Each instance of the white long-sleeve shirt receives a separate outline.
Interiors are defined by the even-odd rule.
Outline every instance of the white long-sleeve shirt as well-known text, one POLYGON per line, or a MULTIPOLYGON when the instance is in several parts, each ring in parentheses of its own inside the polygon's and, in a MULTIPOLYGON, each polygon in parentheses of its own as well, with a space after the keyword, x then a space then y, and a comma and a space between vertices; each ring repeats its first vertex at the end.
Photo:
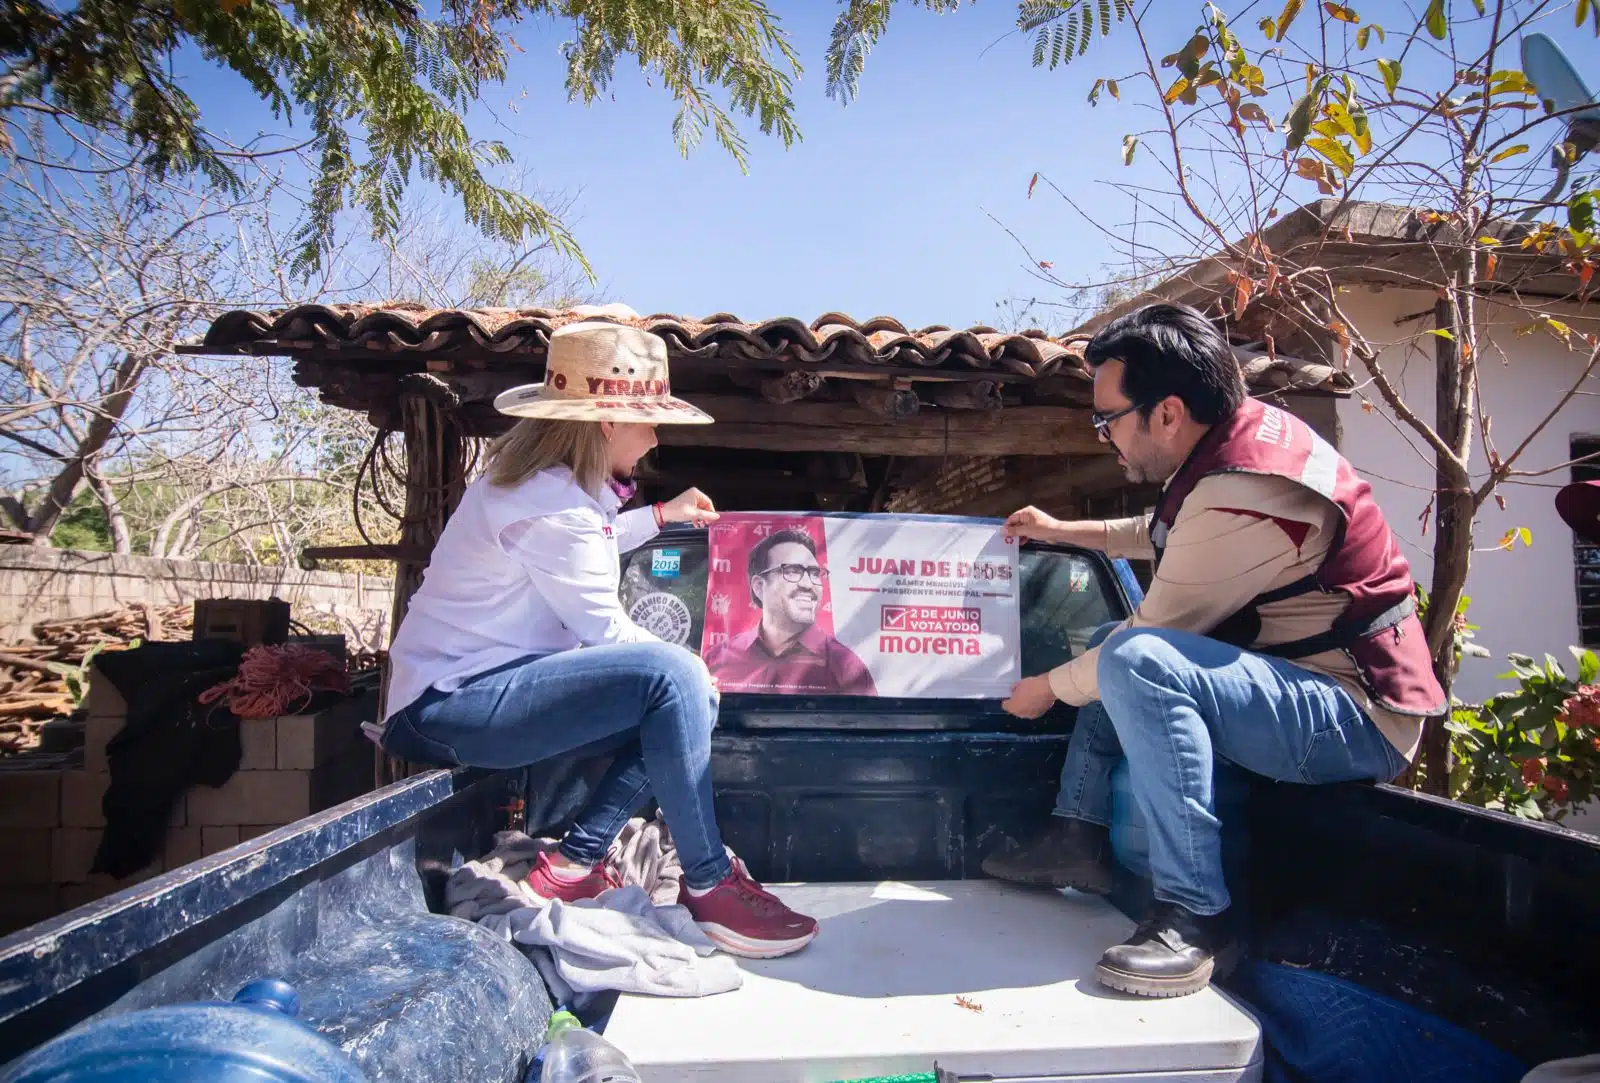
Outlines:
POLYGON ((658 531, 648 507, 618 514, 619 500, 607 486, 598 501, 582 489, 564 467, 544 471, 515 487, 501 488, 482 477, 469 486, 433 551, 428 568, 391 645, 387 713, 392 715, 432 687, 451 692, 468 678, 520 658, 603 644, 636 642, 656 638, 629 618, 619 599, 619 555, 647 543, 658 531))

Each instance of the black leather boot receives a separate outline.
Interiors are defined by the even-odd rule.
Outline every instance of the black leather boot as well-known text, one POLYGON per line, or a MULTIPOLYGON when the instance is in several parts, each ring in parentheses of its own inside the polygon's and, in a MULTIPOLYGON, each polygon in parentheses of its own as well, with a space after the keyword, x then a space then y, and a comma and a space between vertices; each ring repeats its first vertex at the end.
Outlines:
POLYGON ((1090 894, 1105 895, 1113 889, 1108 828, 1079 819, 1051 816, 1049 825, 1035 838, 1018 848, 990 855, 981 866, 988 876, 1026 885, 1059 888, 1070 887, 1090 894))
POLYGON ((1176 904, 1157 901, 1150 916, 1140 924, 1129 940, 1106 951, 1095 971, 1098 982, 1118 991, 1148 997, 1176 997, 1198 992, 1209 984, 1213 976, 1224 977, 1237 961, 1238 945, 1227 930, 1224 916, 1199 916, 1176 904))

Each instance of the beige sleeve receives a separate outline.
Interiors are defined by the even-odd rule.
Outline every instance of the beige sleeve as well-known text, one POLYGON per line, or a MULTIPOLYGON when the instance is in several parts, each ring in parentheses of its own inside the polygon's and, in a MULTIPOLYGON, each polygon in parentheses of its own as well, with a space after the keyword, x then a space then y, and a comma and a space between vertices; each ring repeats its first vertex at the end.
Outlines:
MULTIPOLYGON (((1204 478, 1187 498, 1170 532, 1162 562, 1143 601, 1124 625, 1128 627, 1158 627, 1205 634, 1260 593, 1296 579, 1318 566, 1330 543, 1338 515, 1334 506, 1286 479, 1238 474, 1204 478)), ((1049 682, 1058 699, 1079 706, 1100 698, 1096 673, 1098 646, 1049 672, 1049 682)))
POLYGON ((1108 556, 1150 561, 1154 556, 1148 533, 1148 516, 1136 516, 1132 517, 1105 521, 1106 533, 1104 550, 1108 556))

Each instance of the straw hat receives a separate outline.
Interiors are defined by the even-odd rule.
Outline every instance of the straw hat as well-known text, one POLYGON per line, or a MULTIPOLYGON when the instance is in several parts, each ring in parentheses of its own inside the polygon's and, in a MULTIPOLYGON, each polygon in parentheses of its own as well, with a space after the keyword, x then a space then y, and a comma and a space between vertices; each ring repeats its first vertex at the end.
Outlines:
POLYGON ((1555 502, 1556 509, 1567 524, 1578 536, 1590 545, 1600 545, 1600 481, 1586 481, 1569 484, 1558 491, 1555 502))
POLYGON ((655 424, 709 424, 714 418, 670 393, 666 344, 658 335, 634 327, 607 322, 581 321, 561 326, 550 335, 545 382, 515 387, 496 396, 495 410, 514 417, 655 424))

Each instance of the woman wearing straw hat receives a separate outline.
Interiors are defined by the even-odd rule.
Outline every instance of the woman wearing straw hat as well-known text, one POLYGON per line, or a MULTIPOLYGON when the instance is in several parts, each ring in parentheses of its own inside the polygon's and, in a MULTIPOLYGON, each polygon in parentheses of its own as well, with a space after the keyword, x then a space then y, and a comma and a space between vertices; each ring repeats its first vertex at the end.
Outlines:
POLYGON ((709 762, 718 698, 704 665, 690 650, 661 641, 627 617, 619 599, 619 553, 643 545, 667 522, 708 523, 718 518, 711 501, 696 488, 654 507, 617 512, 632 497, 634 465, 655 445, 656 424, 710 424, 711 417, 670 394, 665 343, 651 332, 606 322, 577 322, 552 333, 545 382, 505 391, 494 402, 499 411, 522 419, 490 446, 486 474, 471 484, 448 522, 393 642, 385 749, 409 761, 501 769, 522 766, 593 746, 619 748, 614 761, 554 854, 540 856, 527 881, 538 895, 570 902, 592 897, 615 885, 601 859, 631 813, 653 792, 671 829, 683 870, 682 902, 713 941, 732 954, 768 958, 800 950, 816 935, 817 925, 763 890, 726 851, 715 820, 709 762))

